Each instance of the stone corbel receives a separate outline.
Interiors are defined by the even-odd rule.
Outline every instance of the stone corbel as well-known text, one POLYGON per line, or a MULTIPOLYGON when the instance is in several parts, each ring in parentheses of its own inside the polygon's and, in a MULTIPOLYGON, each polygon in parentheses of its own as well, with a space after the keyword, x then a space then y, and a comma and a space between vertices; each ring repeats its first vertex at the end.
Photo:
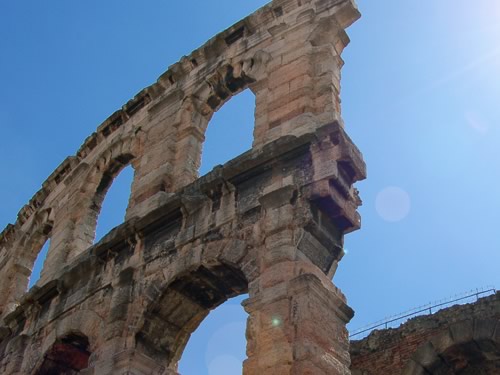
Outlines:
POLYGON ((196 96, 186 96, 183 100, 178 116, 178 120, 175 122, 179 124, 178 141, 190 135, 194 136, 196 138, 201 142, 203 142, 205 138, 204 134, 211 115, 196 96))
POLYGON ((270 54, 263 50, 258 50, 252 58, 246 59, 241 63, 241 70, 244 74, 252 79, 257 82, 261 81, 267 78, 267 65, 272 58, 270 54))
MULTIPOLYGON (((312 31, 307 40, 313 47, 317 47, 327 45, 335 46, 339 40, 345 42, 344 47, 349 43, 349 38, 345 32, 335 19, 331 18, 325 18, 320 21, 318 26, 312 31)), ((340 54, 341 50, 336 52, 340 54)))

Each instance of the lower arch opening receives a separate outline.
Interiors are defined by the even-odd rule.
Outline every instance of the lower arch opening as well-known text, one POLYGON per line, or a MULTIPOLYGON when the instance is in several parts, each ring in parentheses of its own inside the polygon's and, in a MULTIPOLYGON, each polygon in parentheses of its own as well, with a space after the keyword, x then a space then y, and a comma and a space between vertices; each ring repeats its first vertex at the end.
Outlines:
POLYGON ((88 367, 90 354, 89 349, 89 340, 83 335, 74 333, 66 336, 61 339, 57 340, 45 355, 43 362, 36 372, 35 375, 74 375, 79 373, 88 367))
POLYGON ((183 375, 233 375, 242 373, 243 363, 246 357, 246 345, 245 334, 248 315, 240 304, 249 297, 247 293, 228 300, 210 313, 192 335, 187 344, 179 363, 179 373, 183 375))
POLYGON ((248 282, 241 271, 227 264, 218 264, 207 266, 201 266, 176 278, 148 310, 145 317, 144 325, 136 337, 137 346, 141 352, 173 371, 179 371, 182 375, 223 374, 214 371, 222 367, 239 368, 237 373, 241 373, 241 365, 244 358, 246 345, 245 332, 247 314, 240 305, 248 292, 248 282), (199 350, 200 346, 208 347, 202 354, 199 350), (226 340, 227 336, 232 336, 231 340, 226 340), (220 346, 224 340, 224 346, 220 346), (213 314, 209 313, 216 310, 213 314))

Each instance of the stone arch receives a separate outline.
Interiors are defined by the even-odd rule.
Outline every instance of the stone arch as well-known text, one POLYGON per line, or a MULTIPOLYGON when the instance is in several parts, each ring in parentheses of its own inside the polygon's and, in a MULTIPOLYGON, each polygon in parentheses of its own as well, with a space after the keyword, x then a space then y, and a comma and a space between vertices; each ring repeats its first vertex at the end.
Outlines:
POLYGON ((96 356, 96 349, 104 331, 105 326, 102 318, 98 314, 91 310, 79 310, 70 315, 67 315, 57 322, 45 333, 45 337, 38 342, 34 342, 25 354, 31 359, 27 362, 28 367, 24 368, 24 372, 35 375, 50 374, 75 374, 82 370, 92 367, 94 361, 96 356), (68 368, 73 368, 73 372, 64 372, 63 369, 68 368))
POLYGON ((255 92, 267 77, 266 67, 272 56, 266 51, 261 50, 256 52, 253 56, 246 56, 237 60, 230 59, 220 63, 195 89, 191 99, 196 105, 196 111, 203 116, 210 117, 234 96, 248 88, 255 92))
POLYGON ((403 371, 403 375, 434 374, 461 374, 465 375, 486 374, 497 374, 500 363, 500 319, 476 319, 465 321, 451 325, 448 329, 435 336, 429 341, 419 347, 403 371))
POLYGON ((5 276, 6 282, 0 283, 0 295, 6 296, 5 299, 4 309, 0 314, 10 312, 14 309, 21 298, 27 291, 30 279, 36 259, 48 239, 52 236, 54 223, 54 212, 50 207, 36 212, 28 228, 20 234, 20 238, 13 246, 13 251, 14 255, 10 260, 10 265, 7 269, 5 276))
POLYGON ((267 77, 266 66, 271 57, 266 51, 259 51, 251 57, 245 57, 238 61, 229 60, 219 64, 194 90, 193 94, 184 98, 176 121, 179 125, 177 132, 177 138, 175 156, 175 164, 174 179, 178 188, 186 185, 197 179, 201 161, 202 147, 208 125, 213 115, 217 111, 233 97, 249 88, 255 94, 267 77))
POLYGON ((67 316, 58 321, 52 334, 52 339, 45 343, 44 347, 46 351, 55 342, 55 338, 63 337, 74 333, 78 331, 79 333, 87 338, 89 342, 89 347, 93 352, 93 350, 100 338, 105 327, 105 324, 102 318, 95 312, 91 310, 81 310, 67 316))
MULTIPOLYGON (((137 162, 140 152, 140 140, 136 137, 126 137, 113 143, 100 154, 89 168, 87 173, 83 174, 82 178, 85 182, 81 184, 82 188, 74 199, 73 207, 70 214, 71 215, 70 222, 74 222, 72 237, 73 247, 69 252, 67 256, 67 262, 92 245, 94 241, 97 222, 102 206, 105 197, 114 180, 125 167, 131 165, 135 171, 138 167, 137 162)), ((129 208, 131 204, 131 197, 129 197, 129 208)))
POLYGON ((248 252, 248 246, 244 241, 232 239, 216 241, 203 248, 192 249, 192 256, 187 258, 181 255, 168 266, 165 272, 169 280, 162 278, 150 283, 147 293, 151 302, 145 307, 140 330, 136 333, 135 337, 137 348, 144 354, 172 371, 177 371, 177 366, 186 345, 191 335, 210 312, 229 299, 248 292, 250 283, 255 275, 255 270, 250 266, 245 265, 248 252))
POLYGON ((42 210, 36 214, 30 227, 21 238, 18 245, 18 251, 16 255, 18 256, 21 262, 25 263, 25 267, 30 270, 30 274, 38 254, 41 250, 47 240, 51 237, 54 224, 54 211, 50 208, 42 210))
POLYGON ((54 374, 67 375, 75 375, 88 368, 90 355, 89 347, 90 345, 89 340, 85 335, 78 331, 74 331, 57 339, 44 354, 40 359, 35 371, 33 371, 33 375, 50 375, 54 374))

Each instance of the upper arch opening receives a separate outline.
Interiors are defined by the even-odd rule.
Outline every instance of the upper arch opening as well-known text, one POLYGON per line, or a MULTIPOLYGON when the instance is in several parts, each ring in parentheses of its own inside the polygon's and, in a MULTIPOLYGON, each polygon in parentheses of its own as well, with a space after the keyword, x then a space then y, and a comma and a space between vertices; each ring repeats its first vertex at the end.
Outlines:
POLYGON ((134 169, 124 158, 123 163, 118 161, 114 162, 110 169, 104 174, 95 194, 92 204, 92 209, 96 216, 96 224, 94 242, 97 242, 112 229, 123 222, 129 202, 134 174, 134 169))
POLYGON ((255 113, 255 96, 250 89, 247 89, 233 97, 214 114, 211 119, 206 130, 201 159, 201 163, 199 174, 204 175, 217 165, 222 164, 240 155, 252 147, 255 113))

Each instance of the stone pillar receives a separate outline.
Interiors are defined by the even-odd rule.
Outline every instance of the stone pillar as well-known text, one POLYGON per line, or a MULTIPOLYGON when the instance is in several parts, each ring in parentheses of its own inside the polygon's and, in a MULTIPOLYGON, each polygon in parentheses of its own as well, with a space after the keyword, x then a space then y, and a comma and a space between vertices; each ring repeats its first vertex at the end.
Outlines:
MULTIPOLYGON (((345 327, 353 315, 353 311, 346 305, 343 297, 332 288, 327 288, 314 274, 304 274, 265 290, 258 295, 246 301, 244 305, 250 316, 247 329, 247 359, 244 364, 244 375, 255 375, 269 373, 280 375, 297 374, 306 375, 310 374, 324 375, 349 374, 350 363, 348 333, 345 327)), ((288 267, 296 267, 292 263, 288 267)))
POLYGON ((42 285, 54 278, 69 262, 89 248, 93 244, 97 219, 99 213, 98 208, 93 206, 92 202, 95 196, 95 189, 99 183, 102 176, 101 174, 87 174, 85 184, 78 189, 72 186, 59 194, 52 207, 53 225, 50 236, 50 244, 44 264, 37 285, 42 285))
POLYGON ((174 164, 174 185, 176 189, 185 186, 198 178, 198 174, 201 162, 202 147, 205 140, 205 132, 209 121, 213 113, 202 113, 196 99, 187 96, 180 111, 177 129, 177 133, 176 150, 174 164))
POLYGON ((299 248, 303 235, 301 216, 298 212, 308 203, 294 201, 297 191, 290 178, 277 178, 273 185, 267 188, 260 200, 264 214, 260 227, 263 243, 259 251, 260 274, 255 284, 250 286, 250 298, 243 304, 250 316, 247 328, 247 359, 244 364, 244 375, 255 375, 271 373, 278 375, 299 374, 329 375, 349 374, 349 343, 346 325, 353 316, 353 311, 346 305, 345 298, 334 286, 326 274, 309 259, 316 254, 305 255, 299 248))
MULTIPOLYGON (((298 16, 296 26, 282 31, 278 25, 269 31, 274 35, 274 41, 267 51, 273 56, 266 68, 266 81, 257 83, 259 90, 255 90, 256 98, 256 118, 253 147, 268 143, 282 136, 291 135, 297 136, 310 132, 325 124, 340 120, 340 73, 343 62, 340 56, 349 40, 342 26, 331 17, 318 21, 312 11, 298 16)), ((360 14, 353 8, 351 18, 356 19, 360 14)))
POLYGON ((143 139, 138 157, 131 162, 135 172, 131 190, 131 195, 126 214, 126 220, 134 217, 141 217, 163 203, 174 190, 173 181, 173 164, 175 157, 175 143, 176 129, 173 125, 177 122, 175 114, 181 106, 175 93, 150 110, 148 124, 143 125, 144 129, 138 130, 143 139))
POLYGON ((0 297, 1 301, 0 317, 2 318, 15 310, 18 304, 20 299, 26 291, 28 284, 28 280, 31 274, 31 272, 29 268, 13 256, 5 265, 2 269, 0 280, 0 297))
POLYGON ((44 264, 44 266, 41 271, 40 278, 37 284, 42 285, 54 278, 57 273, 65 266, 68 256, 71 252, 78 253, 77 249, 81 251, 83 248, 88 247, 88 243, 80 238, 73 241, 75 229, 75 222, 70 218, 67 210, 63 209, 56 213, 56 218, 54 222, 50 244, 44 264))
POLYGON ((29 232, 23 232, 19 231, 19 239, 13 240, 13 244, 8 247, 2 248, 3 255, 0 262, 0 316, 5 316, 14 310, 17 306, 21 298, 28 290, 29 281, 36 258, 46 242, 52 227, 52 222, 49 224, 41 225, 38 229, 35 225, 29 232))

